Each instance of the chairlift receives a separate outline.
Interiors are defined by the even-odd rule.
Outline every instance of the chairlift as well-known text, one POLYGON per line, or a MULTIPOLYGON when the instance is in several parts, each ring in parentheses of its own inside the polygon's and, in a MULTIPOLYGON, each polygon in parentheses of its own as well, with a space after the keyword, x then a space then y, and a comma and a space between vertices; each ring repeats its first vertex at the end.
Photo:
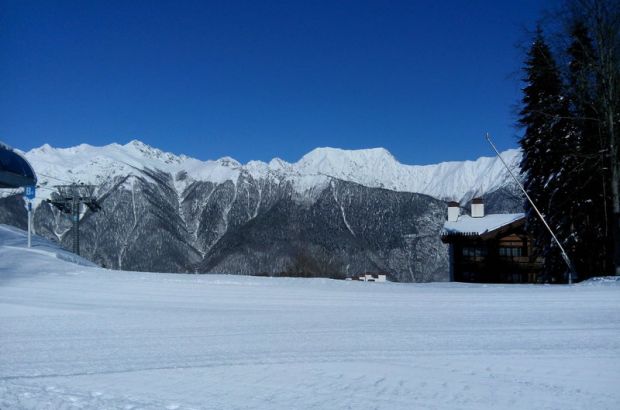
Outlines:
POLYGON ((36 185, 37 179, 36 175, 32 167, 27 160, 8 146, 0 142, 0 188, 17 188, 36 185))

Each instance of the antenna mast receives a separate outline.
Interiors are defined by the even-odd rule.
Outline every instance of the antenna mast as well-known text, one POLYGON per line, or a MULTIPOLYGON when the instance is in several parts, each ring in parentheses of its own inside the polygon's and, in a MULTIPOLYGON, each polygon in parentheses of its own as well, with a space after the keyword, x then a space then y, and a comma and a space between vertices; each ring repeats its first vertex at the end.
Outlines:
POLYGON ((532 200, 521 183, 508 166, 501 156, 499 152, 487 132, 485 137, 508 172, 518 185, 537 214, 545 226, 560 249, 562 257, 569 270, 568 277, 568 283, 572 285, 572 276, 576 274, 574 267, 562 245, 548 224, 545 219, 532 200))

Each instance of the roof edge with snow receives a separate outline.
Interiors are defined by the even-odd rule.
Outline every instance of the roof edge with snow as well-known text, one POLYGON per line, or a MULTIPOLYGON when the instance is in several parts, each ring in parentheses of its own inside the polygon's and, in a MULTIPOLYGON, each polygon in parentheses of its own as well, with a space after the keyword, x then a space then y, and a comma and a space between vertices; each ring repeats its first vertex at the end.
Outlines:
POLYGON ((520 226, 525 223, 525 213, 513 213, 511 214, 489 214, 479 218, 474 218, 468 215, 463 215, 459 217, 457 221, 451 222, 449 221, 445 222, 441 234, 442 241, 447 242, 447 238, 458 237, 477 237, 481 239, 488 239, 493 237, 507 229, 520 226))

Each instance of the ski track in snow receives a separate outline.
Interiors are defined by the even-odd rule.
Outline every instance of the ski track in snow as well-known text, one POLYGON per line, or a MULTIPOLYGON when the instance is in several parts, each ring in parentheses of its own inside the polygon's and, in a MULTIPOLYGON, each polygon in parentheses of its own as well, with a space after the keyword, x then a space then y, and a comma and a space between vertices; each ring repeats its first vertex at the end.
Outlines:
POLYGON ((363 283, 317 279, 256 278, 235 276, 167 274, 121 272, 99 269, 35 236, 33 250, 24 249, 25 237, 18 229, 0 226, 0 409, 462 409, 620 409, 620 286, 614 284, 563 286, 363 283))

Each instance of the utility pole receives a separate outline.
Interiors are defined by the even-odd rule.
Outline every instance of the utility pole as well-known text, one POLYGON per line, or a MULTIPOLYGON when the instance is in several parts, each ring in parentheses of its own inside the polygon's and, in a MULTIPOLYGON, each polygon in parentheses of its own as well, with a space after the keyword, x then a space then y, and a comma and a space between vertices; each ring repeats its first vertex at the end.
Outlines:
POLYGON ((94 191, 97 186, 92 185, 78 184, 74 183, 69 185, 62 185, 56 186, 58 192, 53 193, 51 198, 46 201, 64 213, 70 215, 72 223, 73 245, 73 252, 78 255, 80 254, 79 229, 81 206, 83 203, 90 211, 95 212, 101 210, 101 206, 94 196, 94 191))
POLYGON ((28 226, 28 240, 27 244, 28 248, 31 248, 32 240, 32 202, 28 200, 27 205, 28 226))
POLYGON ((74 185, 72 188, 72 194, 71 198, 72 198, 71 208, 72 212, 71 213, 73 228, 73 250, 78 256, 80 252, 79 239, 79 220, 81 207, 77 197, 78 195, 74 185))

